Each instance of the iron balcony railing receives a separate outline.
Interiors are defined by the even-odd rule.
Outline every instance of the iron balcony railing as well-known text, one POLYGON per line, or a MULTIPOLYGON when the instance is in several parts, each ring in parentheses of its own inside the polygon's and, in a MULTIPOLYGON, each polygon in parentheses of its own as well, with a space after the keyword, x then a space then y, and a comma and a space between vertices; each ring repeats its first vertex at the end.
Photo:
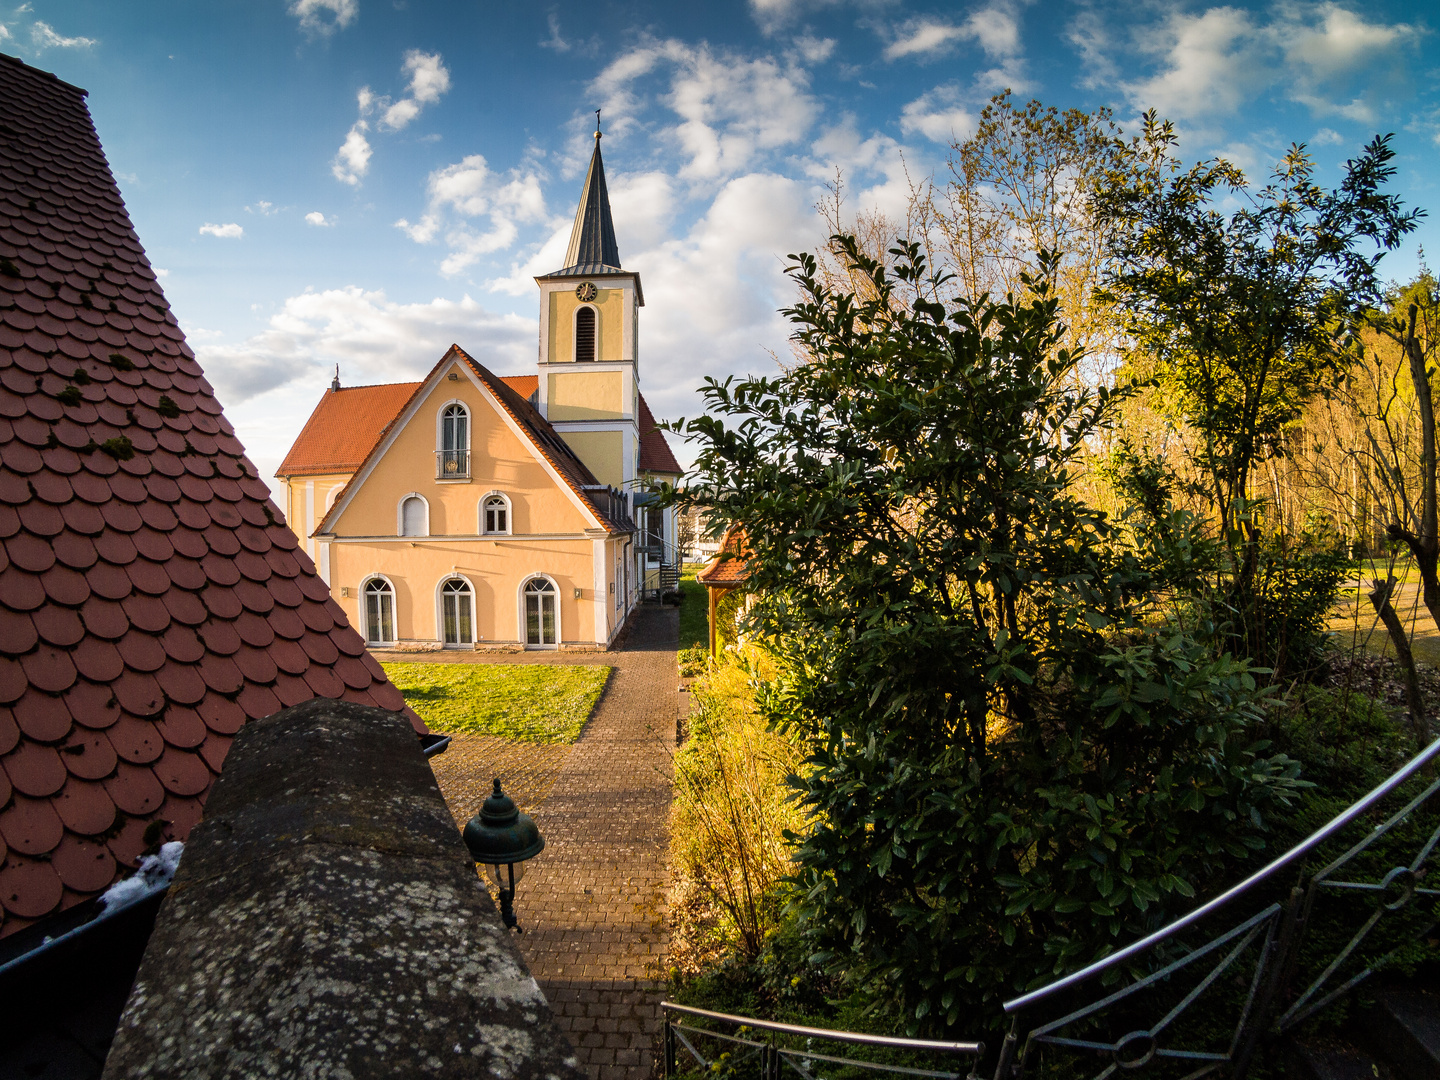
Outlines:
POLYGON ((1423 884, 1440 838, 1440 780, 1424 783, 1440 754, 1439 738, 1376 788, 1256 873, 1195 910, 1096 963, 1004 1004, 1012 1020, 994 1073, 996 1080, 1017 1080, 1035 1073, 1040 1055, 1093 1065, 1073 1073, 1108 1078, 1118 1070, 1243 1078, 1263 1043, 1288 1033, 1368 979, 1403 947, 1434 931, 1436 908, 1414 900, 1440 897, 1440 890, 1423 884), (1282 875, 1347 831, 1364 829, 1343 852, 1285 892, 1282 875), (1102 976, 1149 968, 1149 972, 1087 1003, 1081 989, 1102 976), (1240 921, 1194 940, 1185 936, 1218 913, 1239 909, 1240 921), (1420 789, 1383 818, 1382 806, 1414 780, 1420 789), (1366 899, 1371 910, 1353 910, 1366 899))
POLYGON ((470 479, 470 450, 436 450, 436 459, 437 479, 470 479))
POLYGON ((957 1056, 971 1058, 972 1067, 984 1052, 984 1043, 920 1040, 807 1027, 720 1013, 666 1001, 661 1003, 664 1019, 664 1077, 673 1080, 681 1074, 679 1052, 682 1047, 707 1077, 716 1074, 735 1076, 753 1072, 762 1080, 778 1080, 787 1067, 804 1080, 820 1080, 815 1067, 820 1064, 944 1080, 977 1079, 973 1067, 964 1073, 924 1068, 914 1063, 915 1057, 957 1056), (814 1044, 836 1043, 880 1049, 911 1060, 879 1062, 821 1052, 814 1044), (685 1021, 690 1017, 731 1029, 719 1030, 685 1021), (719 1044, 708 1058, 697 1044, 719 1044))
MULTIPOLYGON (((1011 1023, 994 1065, 993 1080, 1023 1080, 1048 1076, 1108 1078, 1130 1072, 1151 1076, 1245 1078, 1258 1052, 1353 991, 1413 943, 1433 936, 1440 921, 1440 891, 1427 876, 1440 841, 1440 781, 1431 775, 1440 755, 1439 738, 1378 786, 1262 869, 1193 911, 1085 968, 1004 1004, 1011 1023), (1312 873, 1304 867, 1332 842, 1338 852, 1312 873), (1228 913, 1232 921, 1216 926, 1209 920, 1228 913), (1299 874, 1287 891, 1286 871, 1299 874)), ((761 1080, 777 1080, 787 1064, 805 1080, 821 1080, 814 1062, 956 1080, 960 1074, 825 1055, 813 1049, 816 1040, 973 1055, 975 1077, 984 1044, 925 1042, 827 1031, 717 1013, 666 1002, 664 1035, 666 1076, 674 1078, 681 1046, 709 1074, 741 1075, 740 1065, 758 1064, 761 1080), (707 1059, 695 1043, 708 1039, 729 1045, 734 1052, 707 1059), (719 1031, 673 1020, 672 1013, 718 1023, 737 1030, 719 1031)))

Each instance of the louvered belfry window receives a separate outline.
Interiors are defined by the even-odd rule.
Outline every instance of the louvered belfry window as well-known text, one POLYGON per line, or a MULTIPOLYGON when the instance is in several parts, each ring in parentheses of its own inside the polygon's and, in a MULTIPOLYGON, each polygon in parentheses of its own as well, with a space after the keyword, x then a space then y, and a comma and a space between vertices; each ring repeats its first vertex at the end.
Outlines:
POLYGON ((596 357, 596 314, 593 308, 581 307, 577 313, 575 328, 575 361, 594 361, 596 357))

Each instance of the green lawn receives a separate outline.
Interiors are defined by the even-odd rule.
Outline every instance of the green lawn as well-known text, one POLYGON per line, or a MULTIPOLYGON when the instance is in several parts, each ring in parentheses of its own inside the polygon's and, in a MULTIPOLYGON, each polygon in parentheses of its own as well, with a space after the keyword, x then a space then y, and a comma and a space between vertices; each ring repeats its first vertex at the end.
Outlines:
POLYGON ((706 588, 696 581, 696 575, 704 564, 687 564, 682 571, 680 590, 682 601, 679 614, 679 646, 681 650, 695 646, 708 648, 708 601, 706 588))
POLYGON ((391 681, 401 690, 406 701, 434 732, 447 733, 476 733, 541 743, 574 743, 598 701, 612 669, 608 666, 584 665, 433 663, 389 663, 382 665, 391 681))

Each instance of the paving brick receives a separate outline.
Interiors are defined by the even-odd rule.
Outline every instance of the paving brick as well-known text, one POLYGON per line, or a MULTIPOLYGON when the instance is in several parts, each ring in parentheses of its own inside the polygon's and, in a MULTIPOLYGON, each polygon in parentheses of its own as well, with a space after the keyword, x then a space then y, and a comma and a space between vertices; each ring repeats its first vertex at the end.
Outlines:
POLYGON ((427 654, 426 659, 447 662, 599 664, 615 668, 595 713, 573 747, 551 748, 474 736, 457 738, 448 752, 434 759, 436 776, 458 823, 472 816, 489 790, 490 778, 498 774, 521 808, 532 814, 546 839, 546 851, 531 864, 518 891, 515 910, 526 933, 515 940, 552 1006, 569 1019, 581 1066, 592 1080, 649 1080, 657 1066, 650 1048, 660 1024, 659 1005, 668 936, 664 909, 673 744, 677 720, 685 706, 676 665, 678 614, 674 609, 645 606, 636 610, 624 647, 606 654, 525 653, 517 654, 453 653, 427 654))

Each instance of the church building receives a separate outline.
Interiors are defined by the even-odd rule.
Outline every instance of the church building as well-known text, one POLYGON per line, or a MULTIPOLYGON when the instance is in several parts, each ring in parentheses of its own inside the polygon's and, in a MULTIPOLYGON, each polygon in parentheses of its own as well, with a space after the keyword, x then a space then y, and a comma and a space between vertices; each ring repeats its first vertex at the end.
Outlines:
POLYGON ((278 470, 288 520, 334 596, 374 648, 608 648, 636 602, 677 586, 679 556, 672 513, 649 509, 651 481, 677 481, 681 470, 639 391, 638 315, 645 302, 639 274, 621 267, 597 135, 563 268, 540 277, 538 374, 499 378, 454 344, 421 382, 342 388, 336 377, 278 470))

